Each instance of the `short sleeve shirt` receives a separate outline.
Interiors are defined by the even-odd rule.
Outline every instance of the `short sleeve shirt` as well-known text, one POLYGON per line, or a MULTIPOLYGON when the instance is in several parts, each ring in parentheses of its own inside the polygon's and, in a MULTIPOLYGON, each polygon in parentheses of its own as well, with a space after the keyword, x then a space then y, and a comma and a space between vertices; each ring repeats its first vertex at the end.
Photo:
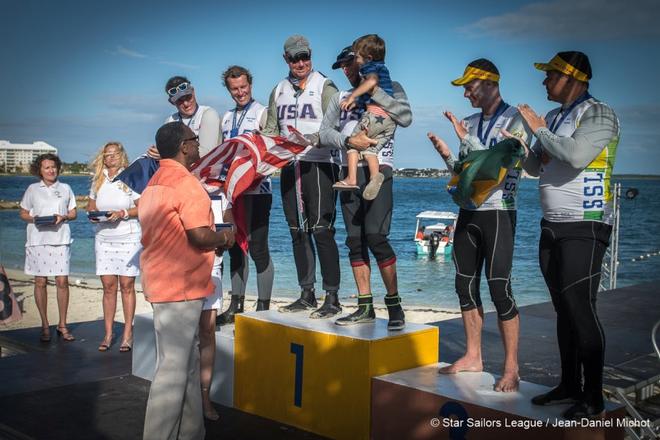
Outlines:
MULTIPOLYGON (((74 193, 69 185, 58 181, 49 186, 41 181, 29 186, 20 203, 21 208, 27 210, 32 217, 51 216, 55 214, 65 216, 71 210, 76 208, 76 202, 74 193)), ((72 241, 70 227, 65 221, 58 225, 37 227, 34 223, 28 223, 26 247, 44 245, 69 245, 72 241)))
POLYGON ((171 159, 162 159, 158 170, 150 180, 142 195, 138 208, 139 219, 142 227, 142 239, 143 251, 141 255, 142 283, 146 299, 150 302, 169 302, 199 299, 210 295, 214 288, 211 277, 214 256, 214 252, 202 250, 195 247, 188 241, 186 230, 206 227, 215 230, 210 198, 198 180, 181 164, 171 159))
MULTIPOLYGON (((361 77, 365 77, 372 74, 378 76, 378 85, 384 92, 393 97, 393 86, 388 69, 383 62, 374 61, 363 64, 359 71, 361 77)), ((360 96, 360 102, 364 104, 372 103, 373 102, 368 94, 360 96)))
MULTIPOLYGON (((139 199, 140 195, 132 190, 122 182, 118 181, 114 182, 108 178, 107 170, 103 169, 103 182, 96 194, 93 184, 88 197, 96 201, 97 210, 102 211, 118 211, 131 209, 136 206, 135 201, 139 199)), ((127 220, 122 219, 116 222, 101 222, 96 224, 96 235, 107 241, 132 242, 140 239, 140 226, 137 218, 132 218, 127 220)))

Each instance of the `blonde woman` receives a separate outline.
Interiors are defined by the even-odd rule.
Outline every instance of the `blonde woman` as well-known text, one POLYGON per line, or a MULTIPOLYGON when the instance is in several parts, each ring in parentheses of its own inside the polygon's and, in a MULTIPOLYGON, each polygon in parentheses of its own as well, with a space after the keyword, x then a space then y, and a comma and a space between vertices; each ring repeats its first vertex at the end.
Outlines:
POLYGON ((116 309, 118 284, 121 290, 124 319, 124 328, 119 352, 131 352, 133 339, 132 326, 136 303, 135 290, 135 279, 139 274, 139 260, 141 231, 137 216, 137 204, 140 196, 121 182, 112 181, 128 164, 128 157, 121 142, 108 142, 100 150, 91 164, 93 175, 88 208, 90 220, 96 224, 95 250, 96 256, 96 274, 100 276, 103 287, 103 308, 105 336, 97 350, 104 352, 108 351, 112 343, 113 335, 112 331, 116 309), (104 215, 92 215, 101 211, 104 215))

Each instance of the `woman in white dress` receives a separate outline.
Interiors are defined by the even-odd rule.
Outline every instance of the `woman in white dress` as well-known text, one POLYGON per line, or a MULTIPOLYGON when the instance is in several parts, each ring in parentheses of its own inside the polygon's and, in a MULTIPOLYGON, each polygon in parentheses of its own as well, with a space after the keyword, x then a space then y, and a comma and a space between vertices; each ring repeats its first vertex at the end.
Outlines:
POLYGON ((35 277, 34 298, 41 318, 42 328, 40 338, 41 342, 49 342, 51 338, 47 313, 47 281, 49 276, 54 276, 56 285, 59 319, 56 330, 58 335, 66 341, 75 341, 73 334, 68 330, 66 321, 69 297, 68 277, 69 273, 71 235, 68 221, 76 220, 76 199, 69 185, 58 181, 62 164, 60 159, 56 154, 47 153, 37 157, 30 166, 31 173, 39 178, 39 182, 31 184, 27 189, 20 203, 20 216, 27 224, 27 231, 25 273, 35 277))
POLYGON ((108 142, 100 150, 91 164, 93 175, 88 207, 88 213, 98 213, 90 216, 90 221, 96 223, 95 250, 96 258, 96 274, 100 276, 103 287, 103 308, 105 335, 97 350, 107 352, 112 344, 114 319, 116 311, 118 285, 121 290, 124 320, 124 328, 119 352, 131 352, 133 338, 132 327, 136 304, 135 287, 135 279, 139 274, 139 262, 141 230, 137 217, 137 205, 140 195, 121 182, 112 181, 128 164, 128 157, 121 143, 117 142, 108 142))

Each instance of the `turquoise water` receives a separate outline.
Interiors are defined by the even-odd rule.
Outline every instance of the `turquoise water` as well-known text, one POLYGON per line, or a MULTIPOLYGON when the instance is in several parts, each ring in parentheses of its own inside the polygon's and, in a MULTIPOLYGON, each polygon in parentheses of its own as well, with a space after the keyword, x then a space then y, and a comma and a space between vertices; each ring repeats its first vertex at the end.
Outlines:
MULTIPOLYGON (((448 257, 433 261, 416 256, 413 238, 417 213, 424 210, 457 210, 444 189, 445 179, 413 179, 395 178, 394 191, 395 205, 390 239, 397 254, 399 290, 406 304, 454 309, 458 306, 454 291, 454 265, 448 257)), ((618 285, 623 286, 660 279, 660 255, 633 262, 633 258, 660 250, 660 198, 660 181, 642 180, 622 180, 623 188, 635 187, 639 189, 639 196, 634 200, 621 200, 620 259, 618 285)), ((521 306, 549 300, 543 280, 538 268, 537 247, 541 215, 538 198, 537 180, 522 180, 518 200, 519 206, 512 283, 514 295, 521 306)), ((289 233, 282 213, 278 179, 274 179, 274 200, 271 215, 270 249, 276 269, 275 282, 275 296, 296 296, 298 291, 295 268, 291 250, 289 233)), ((24 262, 25 225, 19 218, 17 210, 0 210, 0 261, 7 267, 22 269, 24 262)), ((93 227, 80 212, 78 220, 71 223, 74 240, 72 247, 72 274, 94 274, 94 262, 93 227)), ((340 250, 342 274, 341 296, 355 294, 355 288, 347 255, 343 222, 339 212, 336 239, 340 250)), ((0 200, 20 200, 27 186, 35 180, 30 177, 0 176, 0 200)), ((79 176, 65 177, 60 180, 71 185, 76 195, 88 194, 89 178, 79 176)), ((384 287, 375 273, 373 290, 376 295, 384 295, 384 287)), ((485 281, 482 286, 482 296, 488 309, 490 301, 485 281)), ((257 292, 253 275, 248 284, 248 295, 257 292)))

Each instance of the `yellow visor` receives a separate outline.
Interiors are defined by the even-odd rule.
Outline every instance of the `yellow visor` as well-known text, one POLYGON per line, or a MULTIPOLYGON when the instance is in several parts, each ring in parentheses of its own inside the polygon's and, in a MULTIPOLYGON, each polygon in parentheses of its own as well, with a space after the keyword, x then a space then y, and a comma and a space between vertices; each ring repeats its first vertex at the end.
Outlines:
POLYGON ((553 70, 558 71, 569 76, 573 77, 579 81, 588 82, 588 75, 573 66, 565 61, 557 55, 548 63, 535 63, 534 65, 536 69, 544 71, 549 71, 553 70))
POLYGON ((468 66, 465 70, 462 77, 450 82, 455 86, 459 86, 464 85, 472 81, 477 79, 484 80, 490 80, 495 82, 499 82, 500 76, 494 73, 474 67, 468 66))

